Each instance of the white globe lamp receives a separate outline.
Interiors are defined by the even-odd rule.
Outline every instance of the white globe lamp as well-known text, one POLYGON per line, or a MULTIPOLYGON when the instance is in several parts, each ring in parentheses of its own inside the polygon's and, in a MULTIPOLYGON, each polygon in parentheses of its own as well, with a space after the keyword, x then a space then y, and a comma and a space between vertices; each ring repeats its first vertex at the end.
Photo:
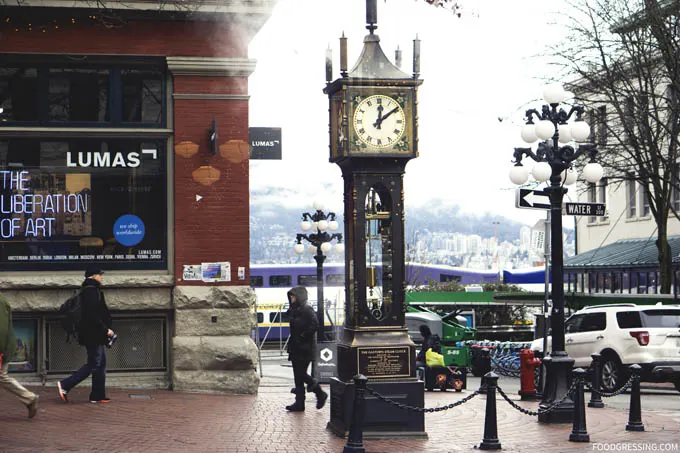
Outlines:
POLYGON ((328 229, 331 231, 335 231, 339 228, 339 224, 337 221, 333 220, 329 222, 328 223, 328 229))
POLYGON ((343 254, 345 249, 344 244, 342 243, 337 243, 334 248, 335 253, 339 254, 343 254))
POLYGON ((521 136, 523 140, 527 143, 534 143, 538 138, 537 134, 536 136, 535 125, 533 124, 527 124, 522 127, 521 132, 521 136))
POLYGON ((320 200, 315 200, 313 203, 313 208, 318 211, 322 211, 324 208, 324 203, 320 200))
POLYGON ((295 253, 299 254, 303 254, 305 250, 305 246, 304 245, 300 243, 297 243, 294 245, 294 249, 295 253))
POLYGON ((552 169, 549 163, 545 162, 539 162, 535 164, 532 170, 532 174, 536 180, 536 181, 541 182, 547 181, 551 177, 552 173, 552 169))
POLYGON ((513 166, 509 173, 509 177, 512 183, 516 185, 521 185, 525 184, 528 180, 529 176, 529 172, 526 167, 519 165, 521 166, 513 166))
POLYGON ((319 231, 323 231, 327 229, 328 227, 328 222, 325 220, 319 220, 317 223, 317 227, 319 231))
POLYGON ((571 134, 574 140, 579 141, 585 141, 589 138, 590 134, 590 128, 588 124, 584 121, 576 121, 571 124, 571 134))
POLYGON ((306 220, 300 222, 300 227, 303 231, 307 231, 312 228, 312 223, 306 220))
POLYGON ((558 104, 561 102, 563 102, 566 97, 566 93, 563 88, 560 84, 552 84, 545 87, 543 91, 543 96, 545 100, 548 104, 558 104))
POLYGON ((552 138, 555 132, 555 126, 551 121, 547 120, 542 120, 537 123, 535 129, 536 134, 540 139, 545 140, 552 138))
POLYGON ((596 183, 602 178, 604 171, 602 167, 599 163, 595 162, 590 162, 584 167, 583 172, 583 176, 586 181, 590 183, 596 183))
POLYGON ((322 252, 325 254, 327 254, 331 251, 332 247, 332 246, 330 242, 323 242, 320 247, 322 252))
POLYGON ((570 168, 565 171, 562 172, 562 178, 564 185, 572 185, 577 181, 578 173, 576 170, 570 168))
POLYGON ((559 124, 558 127, 558 139, 559 143, 565 144, 570 142, 571 140, 572 142, 572 137, 570 125, 565 123, 566 124, 559 124))

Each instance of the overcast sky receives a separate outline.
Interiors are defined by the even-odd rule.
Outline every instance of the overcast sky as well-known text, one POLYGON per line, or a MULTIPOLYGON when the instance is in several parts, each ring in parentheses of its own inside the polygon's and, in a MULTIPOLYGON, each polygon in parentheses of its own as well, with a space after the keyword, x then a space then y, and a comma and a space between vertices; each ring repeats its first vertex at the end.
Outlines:
MULTIPOLYGON (((462 19, 447 10, 430 6, 423 0, 378 0, 378 33, 384 53, 393 61, 397 45, 403 52, 403 71, 411 75, 413 38, 421 39, 421 77, 424 81, 419 91, 419 157, 407 164, 405 180, 406 207, 426 204, 458 204, 464 212, 497 214, 532 225, 546 216, 544 211, 515 208, 515 190, 508 178, 513 148, 522 144, 519 134, 525 109, 540 107, 543 87, 551 69, 546 58, 541 58, 545 44, 560 38, 561 28, 550 24, 555 20, 554 9, 565 6, 563 0, 465 0, 462 19)), ((257 67, 249 81, 251 127, 282 127, 283 161, 251 161, 251 189, 278 188, 280 196, 266 202, 278 201, 292 206, 310 206, 318 193, 335 210, 342 210, 342 180, 339 166, 329 163, 328 100, 322 91, 325 85, 325 52, 329 45, 333 52, 333 78, 339 78, 339 38, 344 32, 348 39, 348 62, 351 70, 361 51, 365 34, 365 0, 279 0, 271 18, 251 43, 248 56, 257 60, 257 67)), ((573 188, 568 195, 575 196, 573 188)))

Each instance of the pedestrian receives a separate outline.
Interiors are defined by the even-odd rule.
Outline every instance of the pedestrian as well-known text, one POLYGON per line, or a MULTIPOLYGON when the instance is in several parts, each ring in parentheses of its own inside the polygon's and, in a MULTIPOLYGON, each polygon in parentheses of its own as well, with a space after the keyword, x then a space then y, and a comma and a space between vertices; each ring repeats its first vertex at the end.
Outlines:
POLYGON ((432 349, 433 352, 442 353, 440 337, 436 334, 432 334, 431 330, 428 325, 422 324, 419 328, 422 338, 422 342, 420 350, 416 358, 416 367, 426 367, 426 354, 427 350, 432 349))
POLYGON ((81 309, 81 319, 77 328, 78 342, 86 348, 87 356, 87 363, 69 377, 57 382, 58 394, 63 402, 68 402, 67 393, 74 387, 91 375, 92 383, 89 399, 90 403, 107 403, 111 401, 105 394, 106 360, 105 345, 109 344, 114 338, 114 333, 111 329, 112 321, 101 287, 104 272, 98 267, 90 267, 85 272, 85 279, 82 284, 80 297, 81 309))
POLYGON ((16 352, 16 342, 12 322, 12 315, 11 306, 4 297, 0 294, 0 387, 16 395, 19 399, 28 409, 28 418, 30 419, 36 416, 38 410, 39 396, 24 387, 13 378, 9 377, 8 372, 9 362, 14 356, 16 352))
POLYGON ((305 389, 303 385, 307 384, 307 392, 315 392, 317 400, 316 409, 322 409, 329 395, 321 387, 317 380, 307 374, 307 370, 315 354, 315 341, 316 333, 319 327, 316 314, 308 302, 307 289, 301 286, 297 286, 288 291, 289 308, 287 312, 289 318, 290 334, 287 350, 293 369, 295 385, 295 403, 287 406, 287 410, 293 412, 300 412, 305 410, 305 389))

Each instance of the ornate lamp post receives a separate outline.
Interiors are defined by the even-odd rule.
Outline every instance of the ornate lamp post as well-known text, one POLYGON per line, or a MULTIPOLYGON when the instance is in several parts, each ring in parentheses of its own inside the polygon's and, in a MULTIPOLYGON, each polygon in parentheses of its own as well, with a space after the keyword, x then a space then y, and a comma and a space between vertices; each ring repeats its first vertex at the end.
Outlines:
POLYGON ((583 120, 584 107, 573 105, 568 112, 558 106, 566 97, 566 93, 561 86, 553 85, 546 88, 543 94, 547 104, 543 105, 540 113, 535 109, 526 110, 526 123, 521 132, 522 139, 529 144, 541 139, 536 152, 529 148, 515 148, 514 153, 515 166, 510 170, 510 179, 514 184, 521 185, 528 181, 529 171, 521 165, 523 156, 528 156, 536 162, 531 172, 537 182, 551 181, 545 191, 550 199, 551 225, 552 294, 553 305, 551 314, 552 344, 550 356, 544 359, 547 374, 543 398, 540 405, 543 409, 553 408, 548 412, 539 413, 539 421, 549 423, 567 423, 572 421, 573 402, 569 397, 562 399, 568 390, 568 374, 574 363, 565 350, 564 324, 565 320, 564 307, 562 221, 562 208, 563 196, 568 190, 563 186, 573 184, 577 178, 577 173, 571 164, 582 155, 589 155, 589 162, 583 169, 584 180, 594 184, 601 179, 603 172, 601 165, 594 160, 597 153, 595 145, 587 143, 582 144, 576 149, 567 143, 574 141, 583 142, 589 139, 591 129, 583 120), (575 113, 576 117, 572 124, 567 123, 575 113), (534 124, 534 118, 539 121, 534 124))
POLYGON ((307 250, 313 255, 317 265, 317 315, 319 326, 317 341, 325 341, 324 316, 325 309, 324 306, 323 287, 324 283, 323 278, 323 264, 326 258, 326 254, 330 252, 333 247, 331 243, 334 239, 338 241, 335 246, 335 252, 340 254, 344 252, 344 247, 341 233, 333 233, 329 234, 326 230, 336 231, 339 226, 336 220, 336 214, 332 212, 326 214, 323 212, 324 206, 320 201, 315 201, 313 205, 315 212, 312 214, 306 212, 302 214, 302 220, 299 227, 305 232, 310 231, 310 233, 305 234, 298 233, 296 236, 296 242, 294 246, 294 251, 298 254, 304 253, 305 247, 302 243, 303 239, 311 244, 307 250))

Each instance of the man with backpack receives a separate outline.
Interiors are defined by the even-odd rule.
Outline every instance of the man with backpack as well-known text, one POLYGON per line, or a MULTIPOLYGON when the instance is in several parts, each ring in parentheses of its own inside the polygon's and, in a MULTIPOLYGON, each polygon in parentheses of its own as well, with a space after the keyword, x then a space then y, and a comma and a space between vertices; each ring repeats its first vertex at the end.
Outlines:
POLYGON ((11 307, 4 297, 0 294, 0 387, 16 395, 19 399, 28 409, 28 418, 34 418, 38 411, 39 396, 25 388, 14 379, 8 376, 8 372, 9 362, 16 352, 16 341, 13 328, 12 321, 11 307))
POLYGON ((101 285, 104 272, 98 267, 90 267, 85 272, 85 279, 81 286, 79 299, 81 312, 80 321, 77 328, 78 343, 85 346, 87 354, 87 363, 69 377, 57 383, 58 395, 63 402, 68 402, 67 393, 90 375, 92 375, 92 387, 89 397, 90 403, 106 403, 112 401, 105 395, 106 363, 106 356, 104 347, 114 339, 114 333, 111 329, 112 320, 101 289, 101 285))

